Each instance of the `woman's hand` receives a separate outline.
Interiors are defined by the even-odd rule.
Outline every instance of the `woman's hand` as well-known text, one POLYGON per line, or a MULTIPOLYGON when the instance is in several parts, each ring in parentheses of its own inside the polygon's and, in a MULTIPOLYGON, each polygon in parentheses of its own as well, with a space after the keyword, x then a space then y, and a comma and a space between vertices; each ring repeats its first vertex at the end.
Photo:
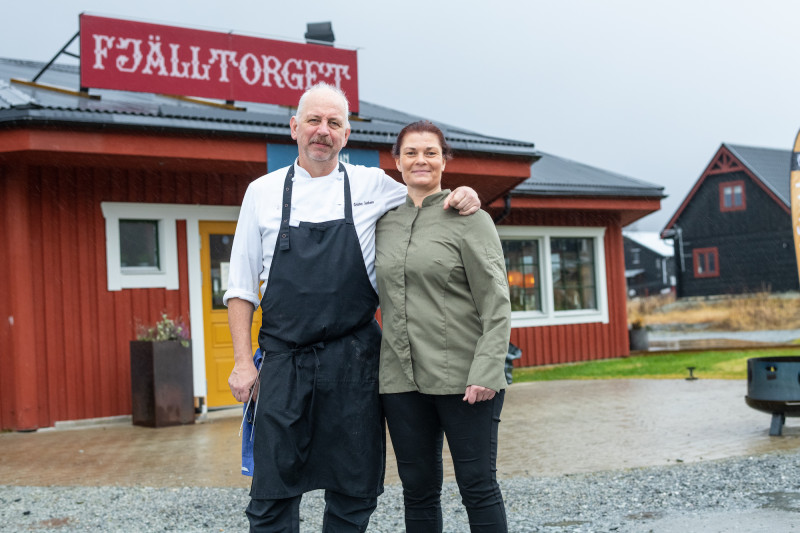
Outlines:
POLYGON ((491 400, 495 396, 496 392, 491 389, 476 385, 471 385, 467 387, 464 397, 461 399, 471 404, 482 401, 491 400))

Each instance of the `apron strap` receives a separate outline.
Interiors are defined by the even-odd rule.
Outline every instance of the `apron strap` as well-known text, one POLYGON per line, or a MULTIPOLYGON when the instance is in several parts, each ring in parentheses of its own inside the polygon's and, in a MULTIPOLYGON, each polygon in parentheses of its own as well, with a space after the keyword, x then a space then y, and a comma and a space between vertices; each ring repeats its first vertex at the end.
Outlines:
MULTIPOLYGON (((279 249, 283 251, 290 249, 289 228, 289 222, 291 210, 291 200, 293 184, 294 170, 294 162, 287 172, 284 183, 283 200, 281 223, 279 234, 279 249)), ((344 174, 344 187, 345 221, 348 225, 353 225, 352 205, 349 178, 346 169, 340 161, 338 170, 344 174)))
POLYGON ((287 172, 284 184, 283 200, 281 223, 279 234, 279 249, 283 251, 290 249, 289 232, 289 223, 291 208, 291 201, 294 171, 294 162, 287 172))
POLYGON ((345 222, 350 225, 353 225, 352 204, 350 189, 349 178, 346 169, 341 161, 339 164, 339 171, 344 174, 344 192, 345 214, 345 222))

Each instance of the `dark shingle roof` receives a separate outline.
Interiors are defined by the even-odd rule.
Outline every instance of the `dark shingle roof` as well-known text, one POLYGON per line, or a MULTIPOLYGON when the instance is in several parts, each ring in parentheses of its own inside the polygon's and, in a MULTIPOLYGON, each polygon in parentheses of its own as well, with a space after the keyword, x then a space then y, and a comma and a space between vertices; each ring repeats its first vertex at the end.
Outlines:
POLYGON ((790 183, 791 151, 778 149, 742 146, 740 145, 722 144, 746 166, 772 192, 789 208, 791 200, 790 183))
MULTIPOLYGON (((92 89, 91 94, 100 96, 99 101, 11 82, 11 78, 31 80, 42 67, 42 63, 0 58, 0 124, 33 122, 82 124, 99 123, 124 127, 206 131, 280 137, 283 141, 289 136, 289 119, 294 112, 292 108, 268 104, 236 102, 247 111, 223 109, 174 99, 166 96, 146 93, 92 89)), ((350 143, 391 145, 402 127, 420 117, 361 101, 359 116, 351 121, 350 143)), ((492 137, 437 122, 454 149, 466 152, 489 153, 519 156, 532 160, 536 157, 533 143, 492 137)), ((77 91, 80 85, 78 66, 57 64, 50 67, 38 81, 41 83, 77 91)))
POLYGON ((631 196, 664 198, 663 187, 550 154, 539 152, 541 158, 531 167, 531 177, 515 188, 512 194, 517 195, 560 196, 631 196))

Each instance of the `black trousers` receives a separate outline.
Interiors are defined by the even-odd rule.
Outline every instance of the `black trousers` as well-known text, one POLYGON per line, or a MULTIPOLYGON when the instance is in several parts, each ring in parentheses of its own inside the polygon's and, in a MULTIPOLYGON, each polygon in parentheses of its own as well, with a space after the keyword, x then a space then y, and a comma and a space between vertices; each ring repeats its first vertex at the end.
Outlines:
POLYGON ((502 497, 496 478, 496 466, 498 429, 505 391, 500 391, 492 400, 470 404, 461 400, 463 395, 430 395, 413 392, 381 395, 382 402, 403 488, 406 529, 408 533, 442 532, 441 490, 443 478, 442 459, 443 436, 446 435, 462 500, 467 510, 471 533, 501 533, 507 531, 506 515, 502 497))
MULTIPOLYGON (((327 533, 362 533, 366 531, 370 517, 377 505, 377 498, 357 498, 327 490, 325 494, 326 507, 324 511, 322 532, 327 533)), ((265 499, 251 499, 246 511, 250 524, 250 533, 299 533, 300 529, 299 509, 302 495, 290 498, 269 500, 265 499)))

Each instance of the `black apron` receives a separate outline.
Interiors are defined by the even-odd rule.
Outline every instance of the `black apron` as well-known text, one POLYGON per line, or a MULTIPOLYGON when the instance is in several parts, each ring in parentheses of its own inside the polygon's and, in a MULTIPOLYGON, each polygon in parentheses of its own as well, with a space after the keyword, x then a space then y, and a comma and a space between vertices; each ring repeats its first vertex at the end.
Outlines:
POLYGON ((382 492, 385 460, 385 435, 378 393, 378 367, 381 331, 374 317, 379 301, 368 276, 353 219, 349 179, 341 162, 338 169, 344 173, 345 218, 321 223, 301 222, 298 228, 289 226, 294 165, 290 167, 285 179, 281 225, 268 279, 267 289, 261 301, 263 316, 258 342, 263 354, 254 442, 254 473, 250 496, 259 499, 274 499, 292 497, 314 489, 329 489, 355 497, 374 497, 382 492))

